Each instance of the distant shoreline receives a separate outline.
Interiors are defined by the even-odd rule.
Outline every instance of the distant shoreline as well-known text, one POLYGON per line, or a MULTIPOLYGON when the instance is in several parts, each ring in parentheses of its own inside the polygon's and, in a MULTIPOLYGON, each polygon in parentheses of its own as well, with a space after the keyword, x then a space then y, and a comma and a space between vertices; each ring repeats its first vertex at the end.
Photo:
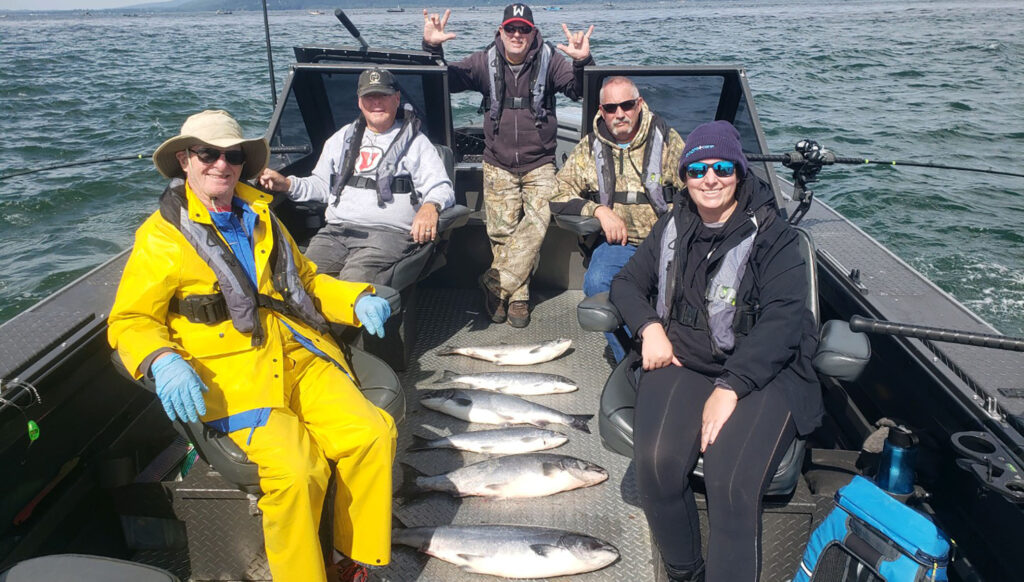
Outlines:
MULTIPOLYGON (((220 0, 212 3, 207 0, 170 0, 166 1, 107 8, 28 9, 0 9, 0 14, 37 14, 60 13, 120 14, 125 12, 140 13, 156 13, 183 12, 198 13, 224 11, 239 12, 262 12, 261 3, 257 2, 254 7, 251 0, 220 0)), ((353 2, 342 2, 331 5, 319 0, 268 0, 268 10, 275 12, 298 10, 324 10, 326 15, 331 15, 340 4, 342 9, 367 8, 385 10, 392 5, 387 2, 364 0, 353 2)), ((452 0, 443 3, 444 7, 459 8, 474 6, 501 7, 508 3, 503 0, 452 0)), ((536 7, 604 3, 597 0, 559 0, 554 2, 537 3, 536 7)), ((406 10, 406 12, 419 12, 420 6, 406 10)), ((441 7, 429 7, 434 11, 441 7)))

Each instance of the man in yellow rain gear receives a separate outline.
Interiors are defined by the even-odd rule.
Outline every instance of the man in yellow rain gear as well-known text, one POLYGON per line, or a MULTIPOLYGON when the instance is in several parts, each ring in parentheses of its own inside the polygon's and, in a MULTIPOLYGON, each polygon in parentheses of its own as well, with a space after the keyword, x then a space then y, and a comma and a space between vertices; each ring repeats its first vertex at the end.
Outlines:
POLYGON ((343 580, 366 580, 368 566, 386 565, 390 559, 391 473, 397 435, 393 419, 366 399, 357 387, 340 348, 328 332, 327 320, 359 327, 381 336, 390 308, 368 283, 344 282, 316 272, 315 265, 302 257, 290 236, 269 210, 270 197, 238 181, 256 177, 266 164, 270 151, 264 138, 245 139, 237 122, 225 111, 205 111, 187 118, 179 135, 163 143, 152 156, 159 172, 173 181, 160 198, 160 208, 138 229, 109 320, 109 341, 136 379, 148 374, 154 379, 159 397, 170 419, 197 420, 228 435, 259 468, 265 546, 270 569, 275 582, 326 580, 326 569, 317 533, 332 463, 336 465, 337 493, 334 502, 334 570, 343 580))

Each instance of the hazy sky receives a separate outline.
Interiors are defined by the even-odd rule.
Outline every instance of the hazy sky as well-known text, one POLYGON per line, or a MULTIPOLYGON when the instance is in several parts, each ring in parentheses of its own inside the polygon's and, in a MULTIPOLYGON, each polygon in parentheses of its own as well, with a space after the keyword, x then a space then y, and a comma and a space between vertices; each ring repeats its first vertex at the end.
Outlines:
POLYGON ((147 0, 0 0, 0 9, 19 10, 58 10, 114 8, 143 3, 147 0))

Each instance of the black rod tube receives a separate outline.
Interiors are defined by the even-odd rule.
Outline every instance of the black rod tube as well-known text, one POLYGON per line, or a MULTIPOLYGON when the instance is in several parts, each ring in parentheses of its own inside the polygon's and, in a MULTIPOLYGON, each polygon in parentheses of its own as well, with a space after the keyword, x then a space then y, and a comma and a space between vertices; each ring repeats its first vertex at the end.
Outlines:
POLYGON ((272 50, 270 38, 268 13, 267 0, 262 0, 263 14, 265 30, 265 38, 269 71, 273 107, 276 109, 277 99, 276 82, 272 56, 272 50))
POLYGON ((358 30, 341 8, 337 8, 334 12, 335 16, 348 31, 361 45, 364 51, 368 50, 368 45, 358 30))
POLYGON ((863 332, 907 337, 1005 350, 1024 352, 1024 338, 1020 338, 995 334, 985 334, 949 329, 935 328, 895 322, 887 322, 855 315, 849 319, 850 330, 857 332, 863 332))

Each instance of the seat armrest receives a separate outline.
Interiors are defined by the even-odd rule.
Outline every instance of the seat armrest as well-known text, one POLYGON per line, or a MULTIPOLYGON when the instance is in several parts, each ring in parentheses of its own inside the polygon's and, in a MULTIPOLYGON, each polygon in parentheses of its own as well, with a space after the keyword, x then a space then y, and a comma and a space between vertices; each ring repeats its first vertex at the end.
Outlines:
POLYGON ((595 218, 587 216, 565 215, 559 215, 555 214, 553 217, 556 225, 563 229, 567 230, 581 236, 586 236, 594 234, 598 234, 602 232, 600 222, 595 218))
POLYGON ((816 371, 823 375, 846 381, 855 381, 869 362, 871 355, 870 343, 866 334, 852 331, 848 322, 840 320, 830 320, 825 323, 821 330, 818 348, 813 359, 813 364, 816 371))
POLYGON ((617 308, 609 301, 609 293, 603 292, 587 298, 580 302, 577 307, 577 318, 582 329, 589 331, 611 332, 619 328, 623 322, 617 308))
POLYGON ((389 303, 392 313, 398 313, 401 309, 401 296, 399 290, 389 286, 376 284, 374 286, 376 296, 386 299, 389 303))
POLYGON ((438 221, 438 232, 442 233, 454 228, 458 228, 463 226, 467 223, 471 212, 469 208, 462 205, 457 204, 442 211, 439 216, 438 221))

